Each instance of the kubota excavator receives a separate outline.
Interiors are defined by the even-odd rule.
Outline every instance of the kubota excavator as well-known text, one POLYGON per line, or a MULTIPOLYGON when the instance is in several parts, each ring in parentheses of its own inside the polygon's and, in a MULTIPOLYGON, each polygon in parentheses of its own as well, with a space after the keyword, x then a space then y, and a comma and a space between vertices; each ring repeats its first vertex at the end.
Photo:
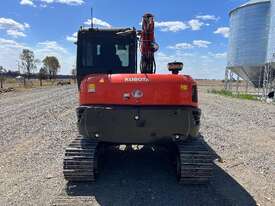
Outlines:
POLYGON ((185 184, 202 184, 207 182, 212 174, 213 165, 211 153, 199 135, 200 118, 201 112, 198 106, 197 84, 190 76, 178 74, 183 67, 181 62, 172 62, 167 65, 172 74, 156 74, 156 67, 154 55, 158 48, 154 35, 154 17, 150 14, 144 14, 142 22, 142 30, 138 32, 135 28, 111 29, 101 29, 93 28, 85 29, 81 28, 78 33, 77 48, 77 77, 79 89, 80 104, 77 109, 78 125, 80 136, 73 141, 66 149, 65 153, 63 174, 67 181, 95 181, 98 173, 98 162, 102 154, 101 149, 108 145, 134 144, 143 145, 158 145, 169 146, 176 159, 177 165, 176 169, 178 182, 185 184), (137 73, 137 51, 139 45, 141 53, 140 73, 137 73))

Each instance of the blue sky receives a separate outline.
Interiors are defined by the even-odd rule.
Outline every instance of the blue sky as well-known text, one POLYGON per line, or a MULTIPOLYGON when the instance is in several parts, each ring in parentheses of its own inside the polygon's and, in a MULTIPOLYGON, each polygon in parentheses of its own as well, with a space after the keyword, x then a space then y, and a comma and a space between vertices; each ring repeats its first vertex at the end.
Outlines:
POLYGON ((90 17, 90 9, 92 5, 94 9, 94 23, 99 27, 125 27, 134 26, 138 28, 141 21, 141 17, 144 13, 149 12, 155 14, 156 28, 156 39, 160 46, 160 49, 156 56, 158 68, 158 72, 163 73, 167 72, 166 66, 167 62, 176 60, 184 62, 185 66, 183 73, 191 75, 197 78, 220 79, 224 77, 224 69, 226 66, 226 56, 229 32, 228 23, 228 12, 233 8, 245 2, 245 0, 163 0, 154 1, 142 0, 136 1, 128 0, 21 0, 1 0, 0 25, 0 64, 8 69, 16 70, 20 52, 24 48, 28 48, 34 51, 37 58, 42 59, 47 55, 54 55, 58 57, 61 63, 61 68, 60 73, 69 74, 75 62, 75 45, 72 43, 75 39, 74 33, 78 31, 80 25, 85 25, 88 21, 90 17))

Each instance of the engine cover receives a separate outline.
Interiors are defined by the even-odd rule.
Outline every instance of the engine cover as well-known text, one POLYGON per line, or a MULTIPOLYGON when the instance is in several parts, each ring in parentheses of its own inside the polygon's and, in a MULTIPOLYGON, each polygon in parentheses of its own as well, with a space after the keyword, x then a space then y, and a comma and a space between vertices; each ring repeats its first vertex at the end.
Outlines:
POLYGON ((111 75, 105 74, 95 74, 86 77, 82 82, 80 88, 80 105, 138 105, 151 105, 174 106, 176 105, 197 107, 198 105, 197 100, 194 100, 192 93, 194 92, 194 87, 196 87, 196 82, 191 77, 186 75, 164 74, 115 74, 111 75))

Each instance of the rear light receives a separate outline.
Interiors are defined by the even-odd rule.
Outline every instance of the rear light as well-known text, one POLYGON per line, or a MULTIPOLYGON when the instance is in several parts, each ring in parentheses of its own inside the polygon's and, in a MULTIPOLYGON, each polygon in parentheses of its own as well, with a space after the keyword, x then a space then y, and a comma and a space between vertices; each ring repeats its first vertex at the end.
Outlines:
POLYGON ((188 91, 188 85, 184 84, 181 84, 180 87, 181 91, 185 92, 188 91))
POLYGON ((91 93, 95 93, 96 91, 96 85, 94 84, 88 84, 88 92, 91 93))
POLYGON ((193 85, 192 88, 192 102, 196 102, 197 104, 198 100, 198 96, 197 85, 193 85))

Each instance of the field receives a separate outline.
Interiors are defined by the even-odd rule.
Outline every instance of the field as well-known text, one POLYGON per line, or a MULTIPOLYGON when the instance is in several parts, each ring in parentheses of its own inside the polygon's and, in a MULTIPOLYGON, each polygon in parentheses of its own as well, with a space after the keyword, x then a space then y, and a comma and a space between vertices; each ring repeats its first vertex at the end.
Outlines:
POLYGON ((29 79, 31 80, 26 79, 25 84, 24 86, 24 82, 22 78, 22 80, 17 80, 14 78, 7 78, 3 83, 3 88, 5 89, 12 88, 17 91, 23 91, 27 89, 40 88, 47 87, 51 87, 56 86, 58 82, 67 82, 74 83, 74 80, 70 79, 66 80, 56 79, 52 80, 46 79, 48 80, 42 80, 41 84, 40 85, 40 80, 36 79, 29 79))
MULTIPOLYGON (((218 90, 223 90, 225 87, 224 82, 221 80, 197 80, 198 84, 199 85, 201 90, 205 91, 218 90)), ((238 91, 241 93, 257 94, 259 92, 258 89, 257 89, 250 84, 246 85, 246 82, 244 81, 240 81, 239 83, 235 82, 232 83, 232 92, 237 92, 237 84, 238 86, 238 91), (247 92, 246 90, 247 88, 247 92)), ((261 90, 260 91, 261 93, 261 90)))
POLYGON ((181 186, 177 184, 173 167, 166 153, 159 151, 146 150, 138 151, 107 151, 107 156, 101 173, 96 184, 67 184, 62 175, 62 161, 64 153, 64 149, 77 134, 75 108, 78 104, 76 87, 74 85, 57 87, 33 88, 34 89, 0 94, 0 205, 48 205, 66 198, 70 198, 82 201, 83 205, 127 205, 192 205, 231 206, 235 205, 246 206, 260 205, 269 206, 275 205, 275 113, 274 106, 255 101, 243 100, 207 93, 207 89, 214 87, 222 87, 221 83, 212 85, 200 83, 200 104, 203 112, 201 134, 209 145, 217 154, 222 161, 216 161, 213 181, 207 186, 181 186))

